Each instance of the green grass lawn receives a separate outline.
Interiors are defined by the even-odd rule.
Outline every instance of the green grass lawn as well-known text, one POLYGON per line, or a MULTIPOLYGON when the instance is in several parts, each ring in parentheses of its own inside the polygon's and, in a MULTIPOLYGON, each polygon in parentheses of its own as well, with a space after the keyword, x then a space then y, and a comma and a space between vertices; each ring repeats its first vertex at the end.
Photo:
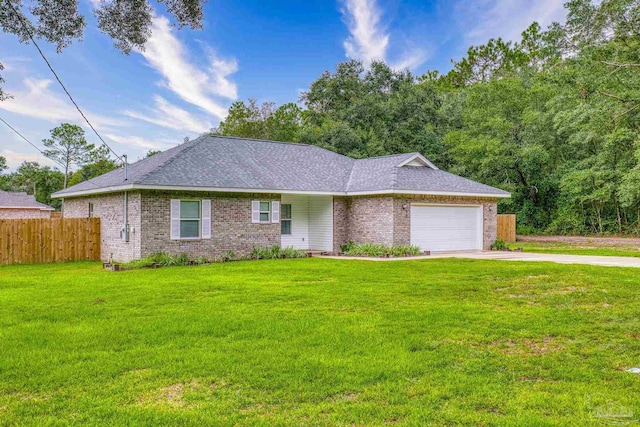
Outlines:
POLYGON ((618 404, 640 415, 640 376, 623 371, 640 363, 640 283, 636 269, 533 263, 447 259, 393 262, 302 259, 240 262, 198 267, 180 267, 112 273, 103 271, 98 263, 0 267, 0 425, 444 425, 598 425, 597 408, 618 404))
POLYGON ((605 247, 591 246, 583 244, 555 243, 554 242, 519 242, 508 244, 509 247, 513 249, 522 247, 525 252, 538 253, 563 254, 580 255, 609 256, 636 257, 640 257, 640 249, 635 247, 621 246, 613 246, 605 247))

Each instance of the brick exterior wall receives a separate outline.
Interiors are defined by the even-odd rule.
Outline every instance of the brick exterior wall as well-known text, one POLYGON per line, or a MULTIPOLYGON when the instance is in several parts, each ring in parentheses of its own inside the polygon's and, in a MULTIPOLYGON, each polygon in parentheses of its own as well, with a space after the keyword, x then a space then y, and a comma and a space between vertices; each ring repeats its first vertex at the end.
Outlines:
POLYGON ((349 200, 345 197, 333 197, 333 252, 340 252, 340 246, 349 242, 349 223, 348 212, 349 200))
POLYGON ((497 198, 480 198, 437 196, 405 195, 376 195, 345 198, 334 198, 334 250, 338 252, 340 244, 344 244, 350 240, 359 243, 371 242, 390 246, 410 243, 410 209, 411 203, 473 204, 483 205, 483 247, 486 251, 497 237, 497 198))
MULTIPOLYGON (((123 193, 117 193, 70 199, 64 201, 64 217, 87 217, 90 203, 94 204, 94 216, 101 218, 101 258, 106 261, 112 253, 114 261, 124 262, 143 257, 159 252, 168 252, 175 255, 185 253, 192 257, 218 255, 230 250, 239 255, 247 254, 256 246, 261 247, 281 244, 279 223, 257 224, 251 222, 251 200, 280 201, 280 194, 267 194, 139 191, 129 192, 128 219, 130 226, 130 242, 123 242, 120 237, 120 231, 124 222, 123 215, 124 208, 123 193), (212 239, 170 240, 170 199, 210 199, 212 203, 212 239)), ((334 251, 339 251, 339 246, 351 240, 357 243, 372 242, 387 245, 408 244, 410 240, 410 206, 412 202, 454 204, 480 204, 484 207, 483 246, 486 250, 497 237, 497 199, 403 195, 381 196, 334 197, 333 208, 333 241, 334 251)))
POLYGON ((50 218, 50 211, 43 210, 37 209, 22 209, 2 208, 0 211, 0 219, 46 219, 50 218))
POLYGON ((364 196, 362 197, 351 197, 349 201, 348 216, 348 233, 349 239, 356 243, 362 243, 371 242, 389 246, 394 245, 394 200, 392 196, 364 196))
POLYGON ((256 247, 280 245, 280 223, 259 224, 251 222, 251 200, 272 201, 280 201, 280 194, 215 193, 193 192, 172 192, 150 191, 142 193, 142 243, 141 256, 144 257, 157 252, 167 252, 175 255, 185 253, 191 257, 206 256, 212 257, 231 250, 238 255, 248 254, 256 247), (212 238, 193 240, 170 240, 170 199, 195 199, 210 199, 212 203, 212 238))
POLYGON ((141 258, 141 192, 129 192, 128 201, 128 220, 130 227, 129 242, 124 242, 119 235, 124 223, 124 192, 110 194, 91 196, 64 200, 63 209, 63 217, 89 217, 89 202, 94 204, 94 216, 101 218, 101 260, 107 261, 112 253, 114 261, 125 262, 141 258))

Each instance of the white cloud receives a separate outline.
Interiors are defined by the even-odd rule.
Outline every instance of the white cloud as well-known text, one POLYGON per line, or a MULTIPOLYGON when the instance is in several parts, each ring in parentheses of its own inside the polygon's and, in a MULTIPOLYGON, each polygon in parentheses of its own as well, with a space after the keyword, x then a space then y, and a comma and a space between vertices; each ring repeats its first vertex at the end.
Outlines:
POLYGON ((162 97, 158 95, 154 95, 155 108, 149 108, 147 113, 142 113, 131 110, 125 110, 122 113, 130 117, 145 121, 163 127, 181 131, 198 132, 202 132, 210 129, 214 126, 208 120, 202 119, 196 117, 188 111, 180 108, 170 103, 162 97))
MULTIPOLYGON (((7 158, 7 164, 10 169, 15 169, 21 164, 25 161, 32 162, 37 162, 43 166, 58 167, 54 162, 40 154, 28 154, 6 149, 0 149, 0 156, 7 158)), ((32 150, 35 152, 35 149, 32 150)))
MULTIPOLYGON (((14 113, 45 120, 53 123, 66 122, 71 122, 76 123, 82 126, 86 124, 78 112, 68 99, 59 93, 53 91, 51 87, 54 81, 47 79, 39 79, 28 77, 23 80, 23 89, 19 89, 7 88, 7 90, 14 98, 0 102, 0 110, 5 110, 14 113)), ((84 112, 95 127, 105 129, 110 127, 123 125, 123 121, 90 113, 85 110, 84 112)))
POLYGON ((381 24, 380 19, 381 14, 375 0, 346 0, 344 8, 342 12, 350 33, 350 37, 344 41, 344 47, 348 57, 360 59, 367 65, 376 60, 385 60, 387 50, 389 43, 389 35, 381 24))
POLYGON ((236 59, 226 60, 218 57, 212 49, 208 49, 208 64, 199 67, 190 54, 187 47, 176 37, 168 19, 163 16, 157 16, 153 18, 152 34, 147 43, 144 50, 139 52, 146 60, 149 66, 163 76, 162 85, 175 93, 185 101, 198 107, 220 119, 226 118, 227 108, 215 96, 233 100, 238 97, 236 84, 228 78, 238 70, 236 59))
POLYGON ((543 28, 555 21, 564 21, 566 13, 563 5, 566 0, 485 0, 469 1, 461 0, 456 3, 456 13, 460 26, 464 32, 465 43, 484 44, 491 38, 501 37, 507 40, 519 40, 521 34, 532 22, 537 21, 543 28))
POLYGON ((400 53, 393 55, 389 55, 391 35, 381 20, 382 12, 375 0, 345 0, 342 13, 350 35, 343 43, 347 58, 360 59, 367 68, 372 61, 379 60, 388 62, 393 69, 415 69, 429 58, 426 49, 415 47, 408 49, 392 49, 400 53), (396 58, 390 60, 389 56, 396 58))

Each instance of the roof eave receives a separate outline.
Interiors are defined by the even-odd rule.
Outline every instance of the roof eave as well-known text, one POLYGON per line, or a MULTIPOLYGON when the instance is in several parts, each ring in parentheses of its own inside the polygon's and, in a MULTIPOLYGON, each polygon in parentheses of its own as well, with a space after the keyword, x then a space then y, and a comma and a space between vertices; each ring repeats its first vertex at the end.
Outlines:
POLYGON ((511 197, 511 193, 484 193, 462 192, 440 191, 428 191, 393 189, 385 189, 361 191, 324 191, 281 189, 249 188, 217 187, 171 186, 167 185, 134 184, 108 187, 64 193, 54 193, 51 197, 58 198, 68 198, 134 190, 186 191, 215 192, 256 193, 297 194, 320 195, 347 196, 373 195, 382 194, 404 194, 468 197, 501 198, 507 198, 511 197))

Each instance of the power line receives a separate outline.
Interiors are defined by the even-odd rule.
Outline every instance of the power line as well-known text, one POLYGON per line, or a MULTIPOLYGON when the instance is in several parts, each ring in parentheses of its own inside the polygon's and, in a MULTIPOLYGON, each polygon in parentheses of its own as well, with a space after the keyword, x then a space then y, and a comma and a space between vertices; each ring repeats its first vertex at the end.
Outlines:
MULTIPOLYGON (((21 133, 0 116, 0 120, 15 133, 26 142, 38 151, 44 156, 51 160, 63 168, 66 168, 65 164, 61 161, 47 156, 45 152, 43 151, 29 140, 21 133)), ((99 186, 94 183, 90 182, 92 178, 81 182, 86 183, 91 185, 96 188, 99 186)))
MULTIPOLYGON (((44 156, 48 158, 49 158, 44 151, 43 151, 30 141, 22 134, 17 130, 1 117, 0 116, 0 120, 15 133, 19 136, 30 145, 38 151, 44 156)), ((64 167, 63 163, 54 159, 50 159, 57 163, 61 166, 64 167)))
POLYGON ((65 86, 52 66, 35 40, 30 30, 26 24, 23 18, 14 7, 10 0, 6 2, 20 21, 22 26, 25 31, 52 73, 62 88, 83 118, 96 135, 109 150, 114 154, 116 158, 122 161, 121 156, 116 153, 100 135, 90 122, 65 86))

